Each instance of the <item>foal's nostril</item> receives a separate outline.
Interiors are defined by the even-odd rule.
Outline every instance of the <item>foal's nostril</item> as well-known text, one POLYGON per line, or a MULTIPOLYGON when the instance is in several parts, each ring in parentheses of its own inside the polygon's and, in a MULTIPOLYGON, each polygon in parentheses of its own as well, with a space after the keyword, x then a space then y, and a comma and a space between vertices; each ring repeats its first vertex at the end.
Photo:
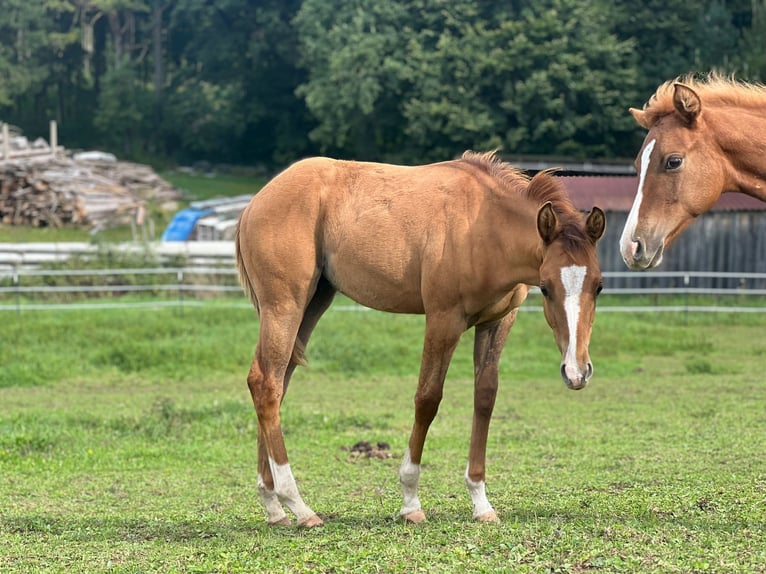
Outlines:
POLYGON ((586 381, 590 379, 593 373, 593 366, 590 360, 587 364, 587 372, 585 376, 586 381))
POLYGON ((637 260, 641 259, 644 253, 645 253, 645 249, 643 241, 640 238, 635 240, 636 247, 635 250, 634 258, 637 260))

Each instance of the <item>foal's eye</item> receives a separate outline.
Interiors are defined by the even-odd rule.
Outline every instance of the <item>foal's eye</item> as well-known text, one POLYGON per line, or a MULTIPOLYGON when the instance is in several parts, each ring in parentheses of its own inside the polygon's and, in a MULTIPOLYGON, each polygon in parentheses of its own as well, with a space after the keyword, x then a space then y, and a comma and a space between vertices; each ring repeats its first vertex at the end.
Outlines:
POLYGON ((540 290, 542 294, 545 298, 548 298, 549 296, 549 292, 546 286, 545 285, 541 285, 540 288, 540 290))
POLYGON ((597 287, 595 295, 597 296, 601 293, 603 289, 603 285, 601 284, 600 283, 597 287))
POLYGON ((665 166, 666 170, 677 170, 682 166, 683 162, 683 157, 679 155, 672 155, 667 158, 665 166))

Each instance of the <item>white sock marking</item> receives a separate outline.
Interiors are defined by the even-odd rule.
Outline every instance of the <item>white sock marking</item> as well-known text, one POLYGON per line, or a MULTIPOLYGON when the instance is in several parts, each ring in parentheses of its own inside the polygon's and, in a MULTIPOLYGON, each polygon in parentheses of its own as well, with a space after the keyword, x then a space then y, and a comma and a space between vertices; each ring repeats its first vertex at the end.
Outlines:
POLYGON ((474 482, 469 477, 467 466, 465 474, 465 482, 473 503, 473 519, 493 511, 494 510, 491 504, 490 504, 486 495, 485 483, 484 481, 474 482))
POLYGON ((561 268, 561 278, 565 291, 565 303, 564 303, 569 333, 569 342, 564 362, 566 375, 571 380, 576 380, 581 376, 577 365, 576 355, 577 343, 577 328, 579 320, 580 308, 580 298, 584 282, 587 272, 587 267, 574 265, 561 268))
POLYGON ((403 504, 400 513, 403 517, 410 513, 421 509, 421 505, 417 493, 420 471, 420 465, 412 463, 410 456, 410 450, 407 448, 402 461, 399 472, 403 495, 403 504))
POLYGON ((269 523, 275 523, 281 521, 286 515, 278 499, 276 492, 267 488, 263 480, 262 476, 258 473, 257 484, 258 490, 267 512, 269 523))
POLYGON ((653 139, 647 144, 642 153, 641 158, 638 188, 636 196, 621 236, 620 243, 620 248, 623 258, 626 262, 634 256, 633 246, 633 237, 638 221, 638 217, 643 195, 643 188, 646 175, 651 159, 651 155, 656 143, 656 139, 653 139))
POLYGON ((275 486, 274 490, 279 498, 295 515, 299 522, 316 514, 304 503, 300 495, 292 472, 289 463, 279 465, 269 458, 269 462, 275 486))

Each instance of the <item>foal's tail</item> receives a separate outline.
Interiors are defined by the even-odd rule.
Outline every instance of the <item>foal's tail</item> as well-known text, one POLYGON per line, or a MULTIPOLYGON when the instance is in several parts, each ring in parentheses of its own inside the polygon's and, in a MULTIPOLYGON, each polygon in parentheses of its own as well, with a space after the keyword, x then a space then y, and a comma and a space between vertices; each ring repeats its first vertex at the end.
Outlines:
POLYGON ((259 312, 258 306, 258 302, 256 293, 247 273, 244 263, 241 251, 240 238, 240 228, 243 214, 241 215, 236 227, 234 241, 237 270, 240 284, 251 302, 259 312))
MULTIPOLYGON (((260 310, 256 293, 253 285, 248 275, 244 262, 241 250, 240 227, 244 211, 236 226, 234 239, 237 270, 240 284, 251 302, 255 307, 257 312, 260 314, 260 310)), ((298 337, 296 337, 291 357, 291 361, 297 365, 306 366, 308 363, 305 353, 306 344, 298 337)))

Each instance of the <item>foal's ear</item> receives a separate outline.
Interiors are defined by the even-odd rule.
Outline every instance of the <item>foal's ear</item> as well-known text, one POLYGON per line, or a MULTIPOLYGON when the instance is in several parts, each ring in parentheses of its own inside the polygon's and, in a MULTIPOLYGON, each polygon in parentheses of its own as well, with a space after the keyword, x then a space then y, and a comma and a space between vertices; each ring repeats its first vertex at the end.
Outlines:
POLYGON ((701 101, 699 97, 693 89, 681 83, 674 83, 673 103, 676 110, 685 122, 687 126, 691 126, 700 114, 701 110, 701 101))
POLYGON ((549 244, 553 241, 555 234, 558 221, 551 202, 549 200, 539 209, 537 217, 537 226, 539 234, 545 244, 549 244))
POLYGON ((599 208, 594 206, 587 218, 586 223, 586 230, 588 235, 595 245, 603 235, 606 227, 606 218, 604 212, 599 208))
POLYGON ((629 111, 639 125, 647 130, 651 128, 650 123, 645 111, 630 107, 628 111, 629 111))

